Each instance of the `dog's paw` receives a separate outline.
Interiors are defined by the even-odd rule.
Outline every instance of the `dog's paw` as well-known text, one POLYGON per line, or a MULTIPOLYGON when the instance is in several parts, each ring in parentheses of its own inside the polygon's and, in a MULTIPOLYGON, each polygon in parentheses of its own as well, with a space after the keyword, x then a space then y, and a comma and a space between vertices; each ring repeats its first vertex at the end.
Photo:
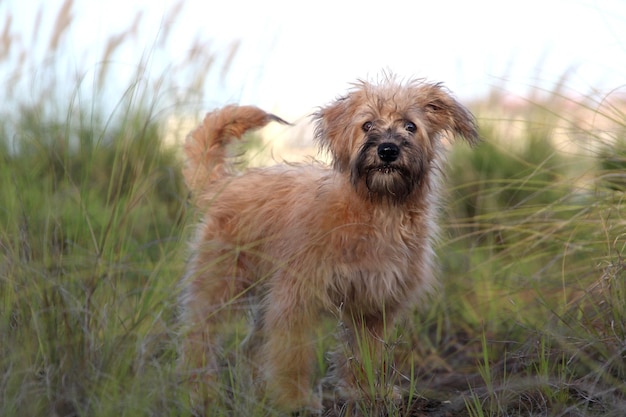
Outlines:
POLYGON ((389 391, 388 398, 394 401, 394 402, 398 402, 403 400, 403 395, 402 390, 399 386, 395 385, 394 385, 390 387, 389 391))
POLYGON ((307 404, 303 406, 297 410, 291 412, 290 415, 293 417, 306 417, 321 416, 323 412, 324 408, 320 399, 316 397, 312 397, 307 404))

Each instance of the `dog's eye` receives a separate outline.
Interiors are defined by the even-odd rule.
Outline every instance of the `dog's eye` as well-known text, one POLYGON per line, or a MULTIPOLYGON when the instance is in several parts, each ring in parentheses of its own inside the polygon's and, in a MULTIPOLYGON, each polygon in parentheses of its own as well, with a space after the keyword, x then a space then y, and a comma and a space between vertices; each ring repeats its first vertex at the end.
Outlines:
POLYGON ((413 122, 409 121, 405 121, 404 128, 409 132, 414 133, 417 129, 416 125, 413 122))
POLYGON ((372 129, 373 125, 373 123, 369 121, 367 121, 362 125, 362 129, 364 132, 368 132, 372 129))

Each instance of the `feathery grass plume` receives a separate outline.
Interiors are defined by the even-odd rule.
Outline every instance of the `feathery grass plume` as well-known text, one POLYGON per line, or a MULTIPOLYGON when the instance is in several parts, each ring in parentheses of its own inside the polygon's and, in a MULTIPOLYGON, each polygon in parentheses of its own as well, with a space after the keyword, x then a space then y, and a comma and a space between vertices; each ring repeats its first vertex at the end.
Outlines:
POLYGON ((58 49, 62 38, 66 32, 71 26, 74 17, 72 8, 73 10, 74 0, 65 0, 62 5, 58 13, 51 36, 48 48, 50 54, 54 54, 58 49))
POLYGON ((164 47, 169 38, 171 30, 175 27, 178 22, 179 17, 183 9, 183 4, 184 4, 182 0, 176 1, 165 14, 161 28, 161 33, 159 37, 159 46, 164 47))
POLYGON ((119 33, 110 37, 107 41, 102 57, 98 76, 97 77, 97 82, 98 90, 102 90, 104 87, 111 62, 110 63, 111 58, 117 49, 127 42, 129 38, 136 37, 139 25, 141 21, 141 13, 137 13, 131 26, 119 33))
POLYGON ((0 49, 0 61, 6 60, 10 54, 13 38, 11 31, 12 19, 12 15, 9 14, 5 16, 5 20, 2 32, 0 36, 0 45, 2 46, 0 49))

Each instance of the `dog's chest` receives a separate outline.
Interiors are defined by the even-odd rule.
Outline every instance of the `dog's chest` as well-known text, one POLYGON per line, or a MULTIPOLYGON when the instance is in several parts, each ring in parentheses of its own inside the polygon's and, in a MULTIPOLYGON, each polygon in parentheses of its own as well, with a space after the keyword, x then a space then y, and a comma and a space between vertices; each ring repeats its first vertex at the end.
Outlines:
POLYGON ((364 268, 368 270, 388 270, 390 266, 401 266, 406 264, 408 258, 419 255, 415 251, 424 243, 424 237, 419 228, 415 226, 415 222, 408 216, 387 217, 380 216, 376 217, 357 218, 350 222, 346 222, 343 226, 334 227, 327 232, 331 235, 330 248, 334 253, 329 255, 337 262, 344 265, 364 268))
POLYGON ((358 269, 376 270, 377 269, 388 270, 389 264, 398 266, 405 263, 408 256, 410 256, 411 248, 416 246, 414 237, 394 236, 387 236, 373 231, 363 230, 347 236, 343 236, 338 239, 342 242, 337 247, 334 258, 339 263, 348 267, 352 266, 358 269))
POLYGON ((408 233, 409 228, 398 224, 384 225, 376 227, 370 224, 334 232, 334 253, 328 255, 330 274, 327 283, 328 293, 334 305, 351 304, 366 310, 377 309, 384 303, 399 302, 405 297, 415 278, 412 266, 423 256, 421 248, 424 244, 417 235, 408 233))

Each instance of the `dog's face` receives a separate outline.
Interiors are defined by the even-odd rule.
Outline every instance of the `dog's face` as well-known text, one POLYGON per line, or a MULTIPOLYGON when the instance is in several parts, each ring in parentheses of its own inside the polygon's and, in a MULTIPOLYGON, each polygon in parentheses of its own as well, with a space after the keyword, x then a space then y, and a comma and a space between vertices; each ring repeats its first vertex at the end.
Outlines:
POLYGON ((388 79, 377 85, 364 82, 359 84, 345 96, 316 113, 316 137, 322 147, 330 151, 333 158, 333 168, 341 172, 349 174, 351 181, 357 192, 370 199, 401 202, 410 197, 430 173, 440 148, 443 134, 448 133, 465 138, 469 143, 475 143, 478 139, 477 129, 472 114, 456 101, 442 85, 416 81, 404 84, 388 79))

